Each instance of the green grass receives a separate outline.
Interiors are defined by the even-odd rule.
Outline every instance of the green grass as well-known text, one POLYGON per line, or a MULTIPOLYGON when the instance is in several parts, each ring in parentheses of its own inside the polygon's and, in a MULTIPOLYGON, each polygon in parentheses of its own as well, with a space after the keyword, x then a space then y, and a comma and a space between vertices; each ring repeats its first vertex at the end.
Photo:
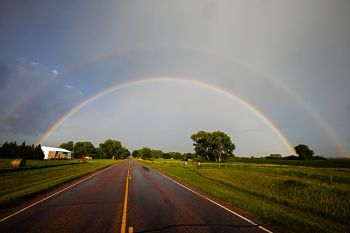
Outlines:
POLYGON ((318 167, 323 168, 321 167, 328 168, 350 168, 350 159, 337 159, 317 160, 282 160, 258 158, 253 159, 249 158, 237 158, 236 161, 238 162, 249 163, 266 164, 264 163, 273 164, 286 165, 299 166, 318 167))
MULTIPOLYGON (((19 170, 11 171, 7 166, 2 166, 2 171, 0 174, 0 208, 4 208, 16 205, 22 201, 30 198, 34 195, 48 190, 56 186, 78 178, 116 163, 121 162, 116 160, 94 160, 82 163, 77 160, 67 161, 35 161, 28 160, 26 168, 19 170)), ((8 163, 10 161, 0 160, 2 164, 8 163)))
POLYGON ((12 159, 0 159, 0 173, 15 171, 24 170, 28 170, 35 169, 44 168, 48 167, 61 166, 80 163, 78 159, 72 160, 27 160, 26 163, 25 167, 17 168, 12 167, 11 164, 12 159))
POLYGON ((274 224, 296 232, 350 232, 350 168, 328 168, 271 164, 267 164, 266 159, 264 164, 236 162, 226 164, 202 163, 200 168, 189 162, 185 167, 184 162, 167 160, 157 160, 153 161, 142 161, 149 165, 200 190, 215 196, 257 216, 261 217, 274 224))

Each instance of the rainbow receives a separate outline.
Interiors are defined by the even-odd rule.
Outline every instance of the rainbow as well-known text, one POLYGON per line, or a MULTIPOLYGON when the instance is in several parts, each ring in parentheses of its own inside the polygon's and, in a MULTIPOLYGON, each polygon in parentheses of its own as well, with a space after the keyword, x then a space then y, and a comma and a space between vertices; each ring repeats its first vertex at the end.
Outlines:
MULTIPOLYGON (((314 122, 324 131, 333 144, 336 145, 339 154, 346 155, 350 153, 347 148, 342 141, 336 134, 320 116, 297 95, 293 92, 285 85, 283 83, 279 82, 276 80, 272 79, 272 77, 264 73, 256 67, 250 66, 249 69, 253 71, 260 76, 265 78, 265 79, 270 81, 272 85, 273 85, 279 90, 286 95, 290 97, 291 100, 314 122)), ((241 66, 245 66, 247 65, 241 64, 241 66)))
POLYGON ((292 145, 287 138, 283 133, 273 122, 273 121, 266 116, 254 106, 249 102, 234 94, 223 89, 208 83, 201 81, 194 80, 181 77, 152 77, 150 78, 145 78, 114 85, 107 88, 83 101, 71 109, 63 115, 53 124, 49 128, 37 142, 37 144, 43 144, 51 134, 65 122, 69 118, 83 108, 93 102, 97 99, 101 97, 121 89, 153 82, 173 82, 182 83, 190 85, 194 85, 198 87, 202 87, 219 93, 237 102, 244 107, 254 114, 271 128, 275 134, 279 137, 285 146, 287 147, 291 154, 295 154, 295 151, 292 145))
POLYGON ((316 111, 309 106, 297 95, 288 88, 284 83, 280 82, 256 67, 252 65, 248 65, 230 57, 224 57, 220 56, 225 60, 231 62, 240 66, 250 71, 251 71, 259 77, 267 81, 271 84, 278 90, 290 98, 295 104, 297 106, 314 122, 325 132, 328 137, 336 147, 340 154, 345 155, 350 153, 347 148, 342 141, 336 134, 320 116, 316 111))
MULTIPOLYGON (((273 78, 269 75, 254 66, 243 63, 231 57, 227 56, 219 55, 209 51, 200 50, 188 48, 176 48, 178 49, 187 50, 208 55, 212 57, 215 57, 225 62, 235 64, 253 73, 268 82, 273 86, 291 99, 295 105, 305 113, 312 121, 316 123, 325 134, 336 147, 339 153, 344 155, 350 153, 347 148, 341 140, 336 134, 320 116, 297 95, 293 92, 284 84, 273 78)), ((17 101, 4 115, 0 116, 0 125, 10 116, 24 106, 33 99, 39 96, 39 94, 43 92, 56 82, 66 78, 81 68, 99 61, 104 60, 118 56, 133 54, 137 53, 138 49, 129 49, 123 48, 107 54, 102 54, 85 61, 79 63, 65 70, 58 75, 56 79, 48 81, 41 86, 32 91, 25 97, 17 101)))

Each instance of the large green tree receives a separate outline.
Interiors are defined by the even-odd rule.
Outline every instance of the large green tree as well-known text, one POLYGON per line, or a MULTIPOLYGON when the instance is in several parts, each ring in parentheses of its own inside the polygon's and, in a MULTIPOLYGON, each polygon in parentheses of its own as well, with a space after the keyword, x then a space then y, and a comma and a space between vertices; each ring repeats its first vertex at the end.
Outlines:
POLYGON ((122 146, 122 143, 119 141, 111 139, 107 139, 107 140, 99 145, 99 151, 101 154, 102 158, 108 159, 115 158, 119 158, 119 159, 128 157, 130 154, 129 150, 122 146))
POLYGON ((123 147, 120 155, 121 157, 119 158, 126 158, 130 156, 131 156, 131 154, 129 150, 127 148, 123 147))
POLYGON ((113 158, 113 155, 115 158, 119 158, 119 154, 122 148, 122 146, 121 142, 115 140, 109 139, 108 139, 104 142, 99 144, 99 148, 103 155, 103 157, 101 158, 109 159, 113 158))
POLYGON ((191 136, 191 139, 195 142, 193 143, 196 154, 209 161, 213 161, 220 162, 225 160, 233 156, 233 150, 235 149, 235 145, 232 142, 229 136, 223 132, 219 131, 212 132, 200 131, 191 136))
POLYGON ((62 143, 59 147, 63 149, 70 150, 68 151, 73 151, 74 147, 74 142, 73 141, 69 141, 66 143, 62 143))
POLYGON ((170 157, 171 158, 180 160, 184 158, 183 154, 179 152, 170 152, 168 153, 170 157))
POLYGON ((150 159, 152 156, 152 150, 150 148, 146 147, 139 149, 139 154, 142 159, 150 159))
POLYGON ((160 150, 151 150, 151 157, 156 158, 162 158, 163 156, 163 152, 160 150))
POLYGON ((140 157, 140 153, 139 150, 135 150, 132 152, 132 156, 135 158, 139 158, 140 157))
POLYGON ((95 149, 94 145, 90 142, 76 142, 74 146, 73 152, 75 157, 88 156, 95 157, 95 149))
POLYGON ((298 145, 294 148, 296 152, 299 156, 299 159, 304 160, 311 160, 313 158, 314 152, 313 150, 309 149, 308 145, 300 144, 298 145))
POLYGON ((30 159, 39 160, 43 160, 45 156, 44 153, 41 148, 41 145, 40 144, 36 146, 32 146, 32 151, 31 155, 27 158, 30 159))
POLYGON ((0 146, 0 158, 11 158, 9 159, 16 158, 21 158, 35 160, 40 160, 44 159, 44 154, 42 150, 40 145, 35 146, 33 145, 26 145, 24 141, 22 144, 17 144, 17 142, 6 142, 0 146))

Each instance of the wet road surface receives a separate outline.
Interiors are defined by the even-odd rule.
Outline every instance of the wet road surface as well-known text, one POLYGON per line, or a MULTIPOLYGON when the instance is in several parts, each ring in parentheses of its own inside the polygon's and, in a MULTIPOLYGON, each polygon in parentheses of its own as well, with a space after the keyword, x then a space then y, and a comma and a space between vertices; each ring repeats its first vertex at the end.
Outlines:
POLYGON ((12 217, 0 222, 0 232, 47 232, 51 233, 76 232, 125 232, 146 232, 256 232, 266 232, 266 231, 241 218, 200 196, 190 191, 155 171, 131 159, 127 159, 121 163, 113 166, 86 180, 12 217))

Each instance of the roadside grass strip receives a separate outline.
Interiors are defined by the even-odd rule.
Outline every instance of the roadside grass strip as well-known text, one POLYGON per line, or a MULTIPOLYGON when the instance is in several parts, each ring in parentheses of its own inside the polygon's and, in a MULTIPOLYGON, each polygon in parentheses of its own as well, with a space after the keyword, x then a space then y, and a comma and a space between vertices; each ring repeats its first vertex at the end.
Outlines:
POLYGON ((30 170, 23 170, 14 172, 2 173, 0 175, 0 209, 18 205, 22 201, 29 199, 34 195, 48 190, 54 187, 79 178, 86 175, 102 169, 111 165, 120 162, 110 160, 102 161, 97 160, 84 163, 78 163, 64 166, 44 167, 40 169, 30 170))
POLYGON ((242 219, 243 219, 248 222, 254 226, 256 226, 266 232, 271 233, 273 232, 269 230, 264 227, 259 225, 247 218, 239 214, 224 206, 218 203, 203 195, 193 190, 178 182, 167 176, 163 174, 158 171, 154 170, 156 172, 162 176, 163 176, 180 186, 189 191, 197 195, 222 208, 231 213, 242 219))
POLYGON ((277 225, 296 232, 350 232, 350 171, 324 168, 315 168, 295 166, 264 165, 245 163, 223 164, 202 164, 199 167, 192 164, 184 165, 184 162, 144 161, 140 161, 150 166, 157 169, 165 174, 184 182, 197 189, 230 203, 244 211, 247 211, 266 220, 272 224, 277 225), (343 177, 340 179, 334 179, 331 181, 324 178, 328 176, 343 177))

